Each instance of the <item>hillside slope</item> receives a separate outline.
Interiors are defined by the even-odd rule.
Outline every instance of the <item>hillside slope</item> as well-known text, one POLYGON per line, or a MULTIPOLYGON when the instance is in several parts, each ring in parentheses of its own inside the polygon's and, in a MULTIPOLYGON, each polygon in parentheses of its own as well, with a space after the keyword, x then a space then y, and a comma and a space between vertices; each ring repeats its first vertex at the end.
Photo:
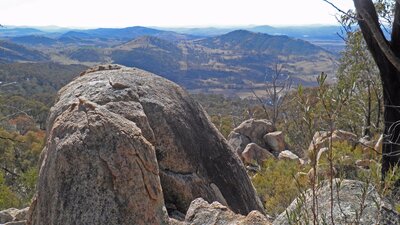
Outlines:
POLYGON ((319 47, 302 40, 293 39, 286 36, 276 36, 239 30, 220 36, 174 43, 154 37, 141 37, 134 40, 112 48, 110 58, 115 63, 142 68, 149 71, 160 74, 191 89, 206 87, 211 88, 225 88, 229 87, 242 88, 250 81, 259 83, 269 79, 273 72, 271 68, 278 62, 285 66, 285 73, 294 77, 300 82, 309 82, 310 78, 322 72, 333 73, 336 61, 335 55, 319 47))
POLYGON ((44 61, 50 59, 46 55, 36 50, 33 50, 23 46, 13 43, 5 41, 0 41, 0 59, 3 61, 44 61))

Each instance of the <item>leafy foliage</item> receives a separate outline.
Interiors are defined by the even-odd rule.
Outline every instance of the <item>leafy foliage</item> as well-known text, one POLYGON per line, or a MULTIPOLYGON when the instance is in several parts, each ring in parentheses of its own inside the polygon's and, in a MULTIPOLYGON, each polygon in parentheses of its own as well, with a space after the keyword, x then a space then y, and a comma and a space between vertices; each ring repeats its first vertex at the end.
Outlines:
POLYGON ((43 147, 45 136, 45 132, 40 130, 34 131, 30 131, 23 135, 0 128, 0 184, 1 191, 8 194, 9 198, 0 198, 0 202, 4 202, 2 206, 0 203, 0 207, 19 207, 26 206, 30 201, 34 194, 36 181, 38 176, 38 163, 40 154, 43 147))
POLYGON ((287 207, 299 194, 303 189, 307 187, 307 177, 299 174, 306 172, 307 168, 303 167, 298 163, 294 161, 269 159, 264 164, 260 172, 253 176, 252 181, 259 195, 263 200, 266 210, 269 215, 276 216, 283 212, 287 207))

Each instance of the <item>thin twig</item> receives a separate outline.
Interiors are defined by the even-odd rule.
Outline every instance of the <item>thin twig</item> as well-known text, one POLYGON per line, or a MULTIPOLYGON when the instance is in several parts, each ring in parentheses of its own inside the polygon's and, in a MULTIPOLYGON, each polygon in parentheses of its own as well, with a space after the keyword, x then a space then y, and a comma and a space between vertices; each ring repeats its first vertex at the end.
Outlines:
POLYGON ((18 177, 21 176, 11 171, 5 167, 1 167, 1 169, 2 169, 8 173, 14 176, 18 177))
POLYGON ((357 20, 361 20, 361 18, 357 17, 354 16, 344 11, 331 2, 327 0, 321 0, 327 3, 337 10, 338 11, 343 14, 353 19, 357 20))

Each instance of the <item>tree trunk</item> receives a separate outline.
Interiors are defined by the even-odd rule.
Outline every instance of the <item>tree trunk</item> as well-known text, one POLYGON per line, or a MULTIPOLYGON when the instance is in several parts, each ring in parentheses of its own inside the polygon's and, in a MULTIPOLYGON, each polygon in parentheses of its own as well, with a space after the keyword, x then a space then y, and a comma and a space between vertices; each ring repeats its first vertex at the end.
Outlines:
POLYGON ((392 167, 397 165, 399 163, 400 155, 400 117, 400 82, 399 80, 400 74, 397 70, 392 68, 390 72, 390 76, 387 83, 383 85, 384 99, 384 139, 382 149, 382 171, 383 175, 392 167))
POLYGON ((390 42, 386 40, 381 29, 376 11, 372 0, 353 0, 358 16, 358 23, 368 47, 379 69, 381 80, 383 87, 384 111, 384 138, 382 150, 382 172, 383 178, 389 169, 399 163, 400 155, 400 70, 400 62, 399 58, 400 52, 400 5, 396 2, 395 11, 395 16, 392 31, 392 37, 390 42))

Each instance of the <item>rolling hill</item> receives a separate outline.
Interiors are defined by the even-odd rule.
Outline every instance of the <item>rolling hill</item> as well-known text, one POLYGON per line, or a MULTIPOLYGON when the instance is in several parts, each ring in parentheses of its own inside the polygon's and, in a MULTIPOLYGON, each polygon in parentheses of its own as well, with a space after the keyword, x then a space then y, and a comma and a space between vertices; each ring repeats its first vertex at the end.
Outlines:
POLYGON ((39 51, 30 49, 21 45, 6 41, 1 41, 0 39, 0 59, 3 61, 31 61, 35 62, 40 61, 44 61, 49 60, 49 57, 39 51))
POLYGON ((284 65, 284 73, 293 77, 294 81, 306 84, 315 84, 315 77, 322 72, 333 74, 336 68, 336 55, 322 48, 303 40, 291 38, 284 35, 272 35, 244 30, 236 30, 222 35, 198 38, 173 32, 141 27, 128 27, 130 28, 116 29, 105 28, 88 30, 70 31, 56 37, 50 37, 34 35, 8 38, 9 40, 20 43, 27 47, 13 44, 25 54, 21 54, 9 48, 3 48, 9 57, 0 57, 0 59, 12 61, 41 61, 49 59, 62 64, 83 64, 87 66, 103 63, 114 63, 141 68, 165 77, 182 85, 189 89, 230 89, 234 90, 255 88, 253 86, 263 83, 271 78, 272 70, 276 63, 284 65))
POLYGON ((191 89, 207 87, 224 88, 228 87, 242 88, 246 86, 247 81, 259 83, 269 78, 268 74, 272 73, 271 67, 277 62, 285 64, 285 72, 301 82, 310 82, 306 79, 322 72, 333 72, 336 62, 335 55, 319 47, 304 41, 290 38, 286 36, 276 36, 239 30, 224 35, 196 40, 184 41, 177 43, 170 42, 154 37, 142 37, 111 49, 110 57, 113 62, 124 65, 139 67, 164 76, 191 89))

